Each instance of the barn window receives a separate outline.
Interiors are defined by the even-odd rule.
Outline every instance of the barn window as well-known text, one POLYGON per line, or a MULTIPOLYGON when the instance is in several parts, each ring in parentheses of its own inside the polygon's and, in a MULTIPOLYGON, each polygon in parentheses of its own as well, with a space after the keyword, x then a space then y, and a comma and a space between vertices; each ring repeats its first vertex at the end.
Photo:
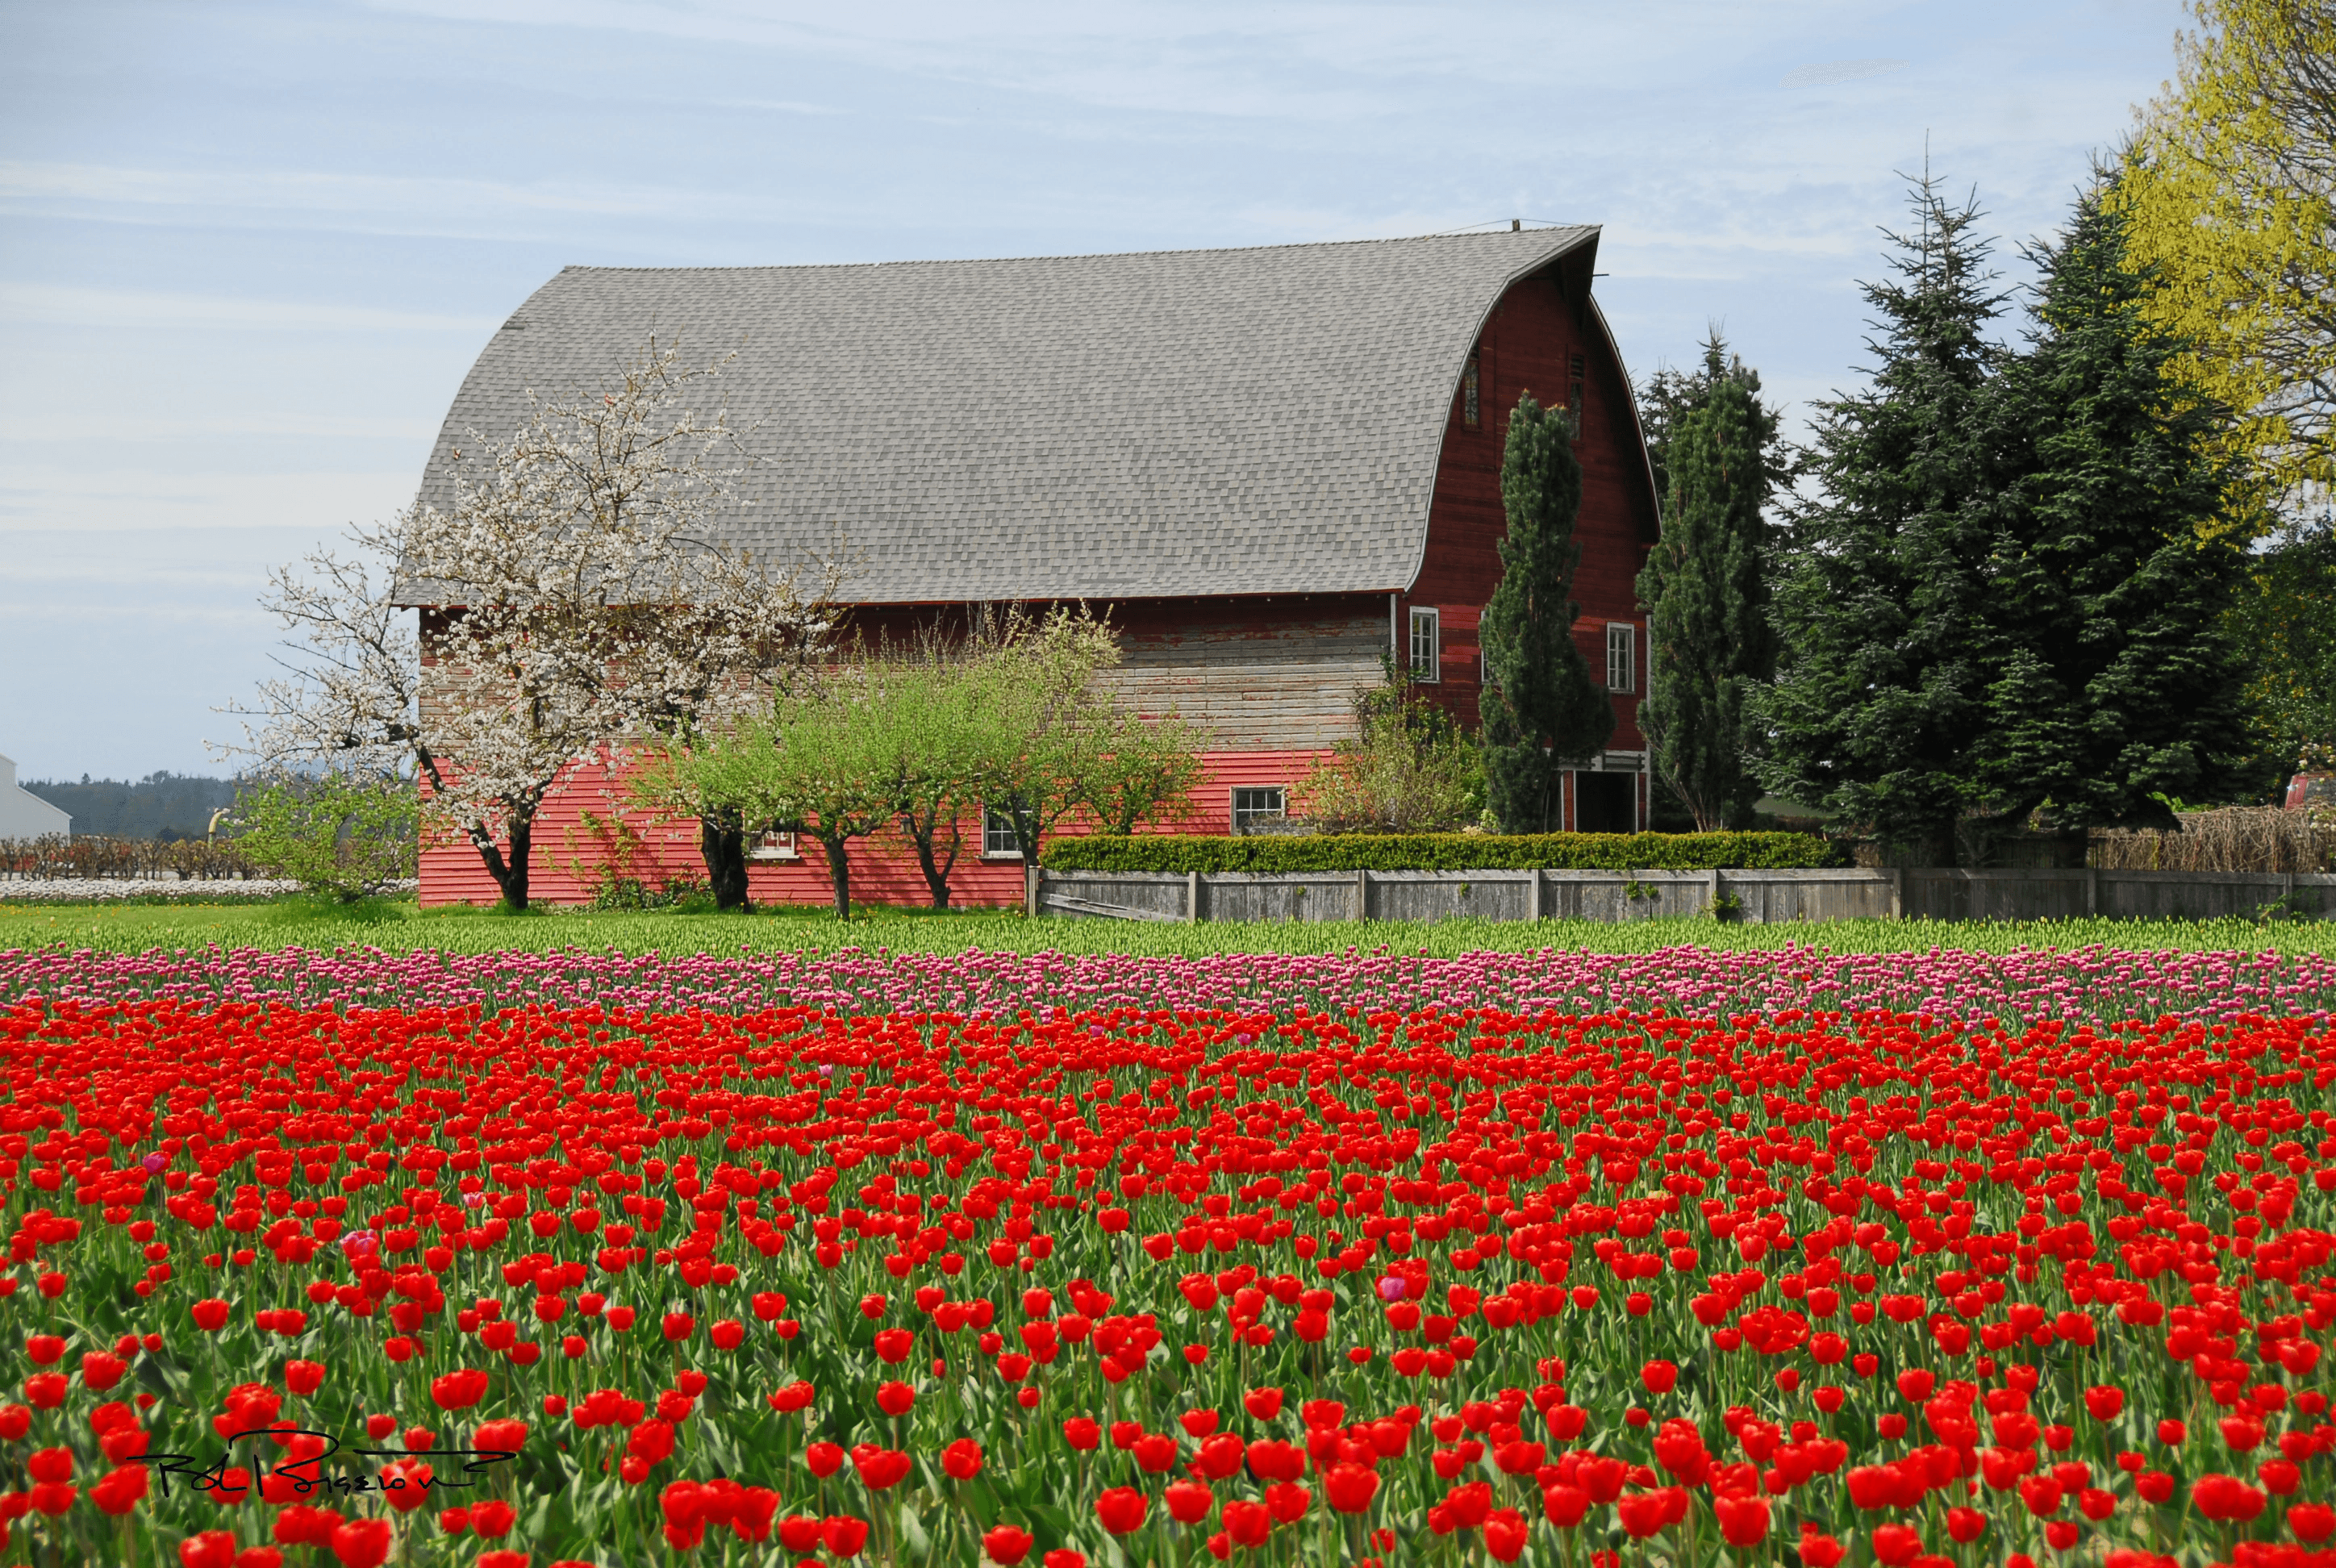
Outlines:
POLYGON ((1409 658, 1411 677, 1416 681, 1431 683, 1440 681, 1440 640, 1439 612, 1436 609, 1415 607, 1410 611, 1409 658))
POLYGON ((1260 823, 1283 822, 1287 820, 1286 786, 1238 786, 1231 791, 1231 827, 1235 834, 1245 834, 1260 823))
POLYGON ((755 836, 748 852, 748 858, 756 861, 793 861, 800 858, 796 833, 766 829, 755 836))
POLYGON ((1010 813, 1011 807, 999 809, 984 806, 982 852, 985 858, 1021 858, 1022 852, 1010 813))
POLYGON ((1574 355, 1570 357, 1570 370, 1568 407, 1572 413, 1574 428, 1578 432, 1582 428, 1584 414, 1585 380, 1585 361, 1582 355, 1574 355))
POLYGON ((1636 691, 1635 643, 1635 627, 1627 623, 1608 623, 1606 628, 1607 663, 1607 686, 1611 693, 1630 693, 1636 691))
POLYGON ((1480 351, 1472 350, 1465 367, 1462 389, 1462 415, 1465 425, 1470 429, 1481 428, 1480 375, 1480 351))

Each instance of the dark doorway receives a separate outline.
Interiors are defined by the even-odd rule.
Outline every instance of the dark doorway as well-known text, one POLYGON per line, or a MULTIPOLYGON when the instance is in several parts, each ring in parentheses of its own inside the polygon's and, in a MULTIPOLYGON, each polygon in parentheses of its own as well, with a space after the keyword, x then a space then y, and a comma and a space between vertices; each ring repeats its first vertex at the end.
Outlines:
POLYGON ((1574 775, 1577 832, 1627 834, 1636 831, 1636 774, 1576 772, 1574 775))

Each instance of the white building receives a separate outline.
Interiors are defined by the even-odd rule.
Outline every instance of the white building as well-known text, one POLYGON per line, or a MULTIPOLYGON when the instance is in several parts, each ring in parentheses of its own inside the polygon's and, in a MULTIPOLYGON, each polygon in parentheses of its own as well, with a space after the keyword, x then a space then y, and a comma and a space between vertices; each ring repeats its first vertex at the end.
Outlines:
POLYGON ((69 836, 71 818, 67 812, 21 788, 16 782, 16 764, 11 759, 0 755, 0 840, 69 836))

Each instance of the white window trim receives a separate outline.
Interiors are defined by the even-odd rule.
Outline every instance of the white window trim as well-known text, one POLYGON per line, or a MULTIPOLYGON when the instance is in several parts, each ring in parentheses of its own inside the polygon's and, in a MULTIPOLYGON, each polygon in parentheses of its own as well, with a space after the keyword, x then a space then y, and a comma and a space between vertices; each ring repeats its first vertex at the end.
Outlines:
POLYGON ((1639 688, 1638 682, 1639 661, 1637 657, 1638 628, 1632 623, 1606 622, 1607 689, 1611 694, 1626 695, 1636 694, 1639 688), (1627 633, 1625 662, 1627 666, 1625 684, 1617 684, 1615 680, 1616 631, 1627 633))
POLYGON ((992 817, 1004 818, 1007 813, 992 809, 986 802, 982 806, 981 842, 980 861, 1020 862, 1025 858, 1018 848, 994 851, 989 848, 989 824, 992 817))
POLYGON ((1228 786, 1228 829, 1235 837, 1242 833, 1242 823, 1238 805, 1239 794, 1244 790, 1273 790, 1281 793, 1282 805, 1279 818, 1267 816, 1265 820, 1289 821, 1289 785, 1277 784, 1270 785, 1259 784, 1228 786))
POLYGON ((1409 635, 1406 650, 1411 680, 1417 684, 1440 684, 1441 643, 1440 628, 1440 610, 1433 607, 1415 606, 1410 609, 1406 623, 1409 635), (1420 628, 1424 623, 1427 628, 1429 656, 1424 668, 1419 660, 1420 628))
POLYGON ((750 862, 795 862, 802 859, 797 835, 791 832, 767 831, 755 836, 754 845, 748 850, 746 857, 750 862))

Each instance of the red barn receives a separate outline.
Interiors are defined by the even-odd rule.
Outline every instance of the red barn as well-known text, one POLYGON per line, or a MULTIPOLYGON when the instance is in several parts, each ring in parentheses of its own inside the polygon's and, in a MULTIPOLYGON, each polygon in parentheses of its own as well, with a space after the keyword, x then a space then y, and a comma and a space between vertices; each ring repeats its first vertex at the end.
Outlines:
MULTIPOLYGON (((1110 616, 1126 653, 1119 687, 1141 712, 1177 711, 1213 732, 1202 824, 1217 833, 1279 810, 1311 763, 1353 727, 1353 699, 1394 653, 1463 721, 1474 725, 1482 673, 1477 618, 1501 577, 1499 476, 1506 414, 1523 393, 1580 411, 1579 645, 1612 691, 1619 722, 1610 749, 1566 776, 1566 826, 1630 832, 1647 820, 1646 756, 1635 714, 1646 677, 1644 626, 1633 584, 1657 531, 1656 499, 1627 374, 1591 292, 1598 229, 1571 227, 1380 241, 1025 259, 739 268, 566 268, 530 297, 494 336, 470 372, 444 424, 423 499, 436 502, 450 448, 478 434, 500 439, 524 422, 526 389, 585 386, 656 335, 707 353, 738 349, 722 385, 753 460, 729 527, 761 555, 801 558, 844 536, 858 566, 844 589, 859 625, 896 631, 984 605, 1082 600, 1110 616)), ((597 852, 580 813, 610 811, 608 781, 584 777, 550 801, 536 832, 535 897, 572 900, 597 852)), ((809 902, 827 897, 824 871, 773 840, 751 876, 756 899, 809 902)), ((423 901, 492 901, 496 889, 466 847, 424 854, 423 901)), ((886 902, 926 900, 911 858, 869 843, 854 891, 886 902)), ((965 902, 1012 902, 1021 895, 1019 860, 992 850, 956 879, 965 902)), ((695 864, 694 835, 676 828, 656 852, 681 872, 695 864)))

